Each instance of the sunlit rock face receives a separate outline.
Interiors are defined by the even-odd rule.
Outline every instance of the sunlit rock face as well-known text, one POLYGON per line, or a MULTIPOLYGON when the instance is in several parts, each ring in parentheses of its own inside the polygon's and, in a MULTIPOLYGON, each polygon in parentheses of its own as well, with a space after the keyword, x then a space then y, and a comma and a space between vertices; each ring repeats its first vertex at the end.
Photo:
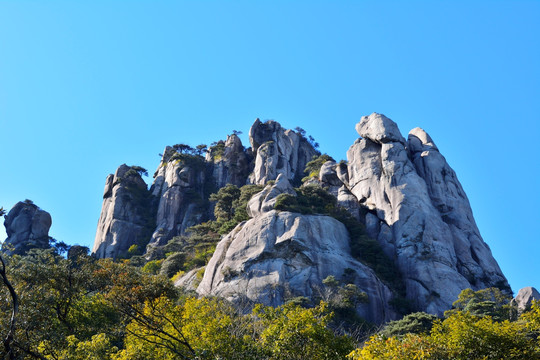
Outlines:
POLYGON ((2 245, 2 249, 6 254, 11 255, 16 254, 23 255, 29 250, 33 248, 38 248, 42 249, 49 248, 49 236, 48 232, 52 224, 52 220, 49 213, 41 209, 30 201, 18 202, 9 212, 6 216, 4 223, 6 230, 7 238, 2 245))
POLYGON ((292 182, 298 182, 304 176, 303 172, 306 164, 318 153, 308 141, 303 136, 292 130, 283 129, 280 124, 274 121, 268 121, 263 123, 258 118, 251 128, 249 133, 251 148, 255 156, 255 160, 253 172, 249 176, 249 183, 264 185, 267 181, 277 179, 278 174, 284 174, 285 177, 292 182))
MULTIPOLYGON (((249 132, 250 148, 245 149, 236 133, 215 144, 205 156, 181 157, 176 148, 167 147, 148 193, 152 216, 143 223, 140 206, 115 179, 119 174, 108 177, 94 253, 101 257, 114 257, 123 252, 151 225, 147 238, 146 258, 151 259, 171 239, 180 235, 189 235, 187 228, 213 218, 213 204, 209 199, 210 194, 229 184, 240 187, 245 184, 265 185, 263 189, 248 201, 246 210, 251 219, 240 224, 219 242, 199 284, 202 268, 194 269, 175 282, 180 286, 187 286, 202 295, 219 295, 234 301, 261 302, 268 305, 279 305, 291 297, 304 296, 315 301, 320 295, 324 278, 331 275, 343 283, 351 282, 368 295, 369 302, 357 305, 358 314, 377 323, 400 316, 391 305, 405 297, 413 309, 441 315, 465 288, 479 289, 494 286, 509 290, 508 283, 478 231, 467 197, 456 176, 429 135, 420 128, 412 129, 407 138, 403 137, 396 123, 381 114, 374 113, 363 117, 356 127, 359 137, 347 152, 347 161, 323 163, 317 175, 303 183, 323 187, 357 220, 365 226, 365 234, 378 242, 384 253, 400 271, 399 285, 382 282, 376 273, 351 255, 349 234, 342 223, 328 216, 276 211, 274 207, 280 195, 285 199, 297 196, 306 165, 318 152, 306 138, 303 130, 287 130, 275 121, 255 121, 249 132)), ((129 188, 146 189, 139 176, 129 188)))
POLYGON ((285 300, 300 296, 315 298, 324 292, 323 279, 330 275, 342 280, 347 275, 348 280, 368 294, 369 303, 358 305, 357 310, 360 315, 369 320, 378 323, 396 317, 388 303, 392 297, 392 293, 375 275, 373 271, 350 256, 349 235, 344 225, 331 217, 319 215, 304 215, 288 212, 279 212, 271 210, 238 226, 219 243, 215 252, 207 267, 202 281, 196 291, 202 295, 221 296, 235 302, 247 301, 276 306, 283 304, 285 300))
POLYGON ((412 130, 407 141, 402 137, 396 124, 383 115, 374 113, 363 117, 356 127, 360 137, 347 152, 349 181, 347 186, 362 206, 369 210, 366 219, 371 235, 377 238, 387 254, 395 260, 403 274, 407 290, 407 296, 419 309, 438 314, 449 308, 461 290, 469 287, 477 289, 493 286, 508 287, 506 280, 487 245, 483 241, 476 226, 468 200, 455 174, 428 135, 418 128, 412 130))
POLYGON ((511 303, 517 308, 518 314, 521 314, 526 311, 530 309, 533 300, 540 301, 540 294, 536 288, 532 287, 525 287, 520 289, 518 293, 511 303))

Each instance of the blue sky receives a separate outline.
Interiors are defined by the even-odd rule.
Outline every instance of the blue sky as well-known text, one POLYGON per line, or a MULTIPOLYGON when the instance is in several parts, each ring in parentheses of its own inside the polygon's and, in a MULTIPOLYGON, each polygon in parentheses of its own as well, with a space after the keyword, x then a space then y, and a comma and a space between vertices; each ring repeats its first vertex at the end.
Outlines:
MULTIPOLYGON (((233 130, 244 131, 243 140, 255 118, 274 119, 290 129, 300 125, 320 143, 322 151, 343 160, 349 147, 358 136, 353 127, 363 115, 379 111, 396 121, 404 135, 418 125, 429 133, 456 172, 470 200, 478 226, 515 291, 524 286, 540 286, 540 236, 537 230, 540 218, 540 164, 537 141, 540 131, 540 1, 219 1, 1 1, 0 12, 0 206, 9 209, 18 201, 30 199, 53 215, 52 236, 68 243, 92 246, 100 211, 105 177, 123 163, 141 165, 153 173, 159 162, 158 155, 166 145, 183 142, 193 145, 221 140, 233 130)), ((6 237, 2 226, 0 238, 6 237)))

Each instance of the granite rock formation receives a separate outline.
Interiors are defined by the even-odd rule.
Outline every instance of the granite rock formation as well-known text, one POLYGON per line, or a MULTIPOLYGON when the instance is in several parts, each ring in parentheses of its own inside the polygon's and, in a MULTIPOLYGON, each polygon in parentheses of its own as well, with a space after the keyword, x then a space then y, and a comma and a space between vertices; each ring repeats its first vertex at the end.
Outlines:
POLYGON ((372 270, 351 257, 349 246, 349 236, 344 225, 331 217, 318 215, 304 215, 288 212, 278 212, 273 210, 239 225, 221 241, 207 267, 202 281, 197 289, 198 294, 225 297, 232 301, 252 301, 274 306, 282 305, 287 299, 299 296, 314 298, 320 295, 324 289, 323 280, 329 275, 341 280, 348 272, 349 281, 355 284, 368 295, 368 303, 359 305, 357 309, 359 314, 370 321, 379 323, 392 318, 396 315, 390 310, 389 302, 393 293, 377 278, 372 270))
POLYGON ((347 152, 349 181, 345 184, 356 197, 361 205, 369 210, 366 220, 372 236, 376 237, 388 256, 394 259, 403 275, 407 291, 407 298, 414 302, 415 307, 439 315, 452 304, 461 290, 468 287, 479 289, 494 286, 509 287, 487 244, 483 242, 473 218, 468 200, 456 176, 427 134, 419 128, 412 130, 407 141, 402 137, 396 124, 382 114, 375 114, 364 116, 356 128, 361 138, 356 141, 347 152))
POLYGON ((536 288, 532 287, 527 287, 520 289, 518 293, 511 303, 517 308, 519 315, 526 311, 530 309, 533 300, 540 301, 540 294, 536 288))
POLYGON ((206 184, 208 180, 209 172, 207 164, 202 157, 190 154, 181 154, 170 147, 166 147, 162 159, 154 178, 154 182, 150 190, 157 204, 156 227, 150 239, 149 246, 153 247, 165 245, 172 237, 185 234, 187 228, 203 221, 208 218, 208 209, 205 203, 206 197, 210 194, 205 194, 206 184))
POLYGON ((18 202, 9 212, 5 217, 4 223, 6 230, 7 238, 2 245, 2 250, 9 255, 16 254, 23 255, 29 250, 33 248, 45 249, 50 247, 49 242, 50 238, 48 233, 53 221, 49 213, 41 209, 30 201, 18 202))
MULTIPOLYGON (((238 136, 234 134, 212 146, 204 159, 200 153, 183 151, 181 146, 166 148, 149 192, 140 177, 132 177, 129 189, 138 189, 145 200, 147 212, 141 217, 141 204, 125 189, 126 181, 116 182, 129 168, 120 167, 116 175, 108 178, 94 252, 99 257, 115 257, 142 238, 147 242, 146 259, 153 258, 152 249, 161 247, 178 235, 188 236, 187 228, 213 218, 213 204, 209 199, 210 194, 229 184, 240 186, 247 184, 265 185, 264 189, 251 197, 247 204, 247 214, 251 219, 243 222, 221 239, 197 289, 200 294, 224 296, 235 301, 246 300, 278 306, 292 296, 316 297, 323 285, 322 280, 330 275, 343 280, 344 271, 354 275, 349 280, 368 295, 369 303, 357 305, 357 313, 377 323, 398 316, 390 304, 398 300, 408 301, 413 309, 440 315, 452 305, 461 290, 468 288, 476 290, 493 286, 509 291, 508 283, 479 233, 467 198, 456 176, 428 134, 420 128, 413 129, 405 140, 395 122, 376 112, 361 119, 355 127, 360 136, 347 152, 348 162, 325 161, 315 177, 310 177, 302 186, 309 184, 323 187, 365 228, 365 232, 400 272, 398 287, 361 262, 362 254, 351 255, 350 235, 343 224, 329 216, 279 212, 273 209, 280 194, 298 195, 293 186, 299 186, 307 163, 319 154, 303 131, 286 130, 277 122, 256 120, 249 132, 250 148, 245 149, 238 136)), ((188 271, 177 283, 194 288, 201 269, 188 271)))
POLYGON ((135 168, 123 164, 112 174, 107 177, 103 198, 103 203, 92 253, 101 258, 109 257, 114 258, 125 256, 129 248, 133 245, 145 246, 147 242, 148 230, 152 225, 151 201, 147 186, 140 174, 135 168))
POLYGON ((239 187, 245 184, 248 176, 251 170, 252 158, 249 153, 245 150, 240 139, 236 134, 228 135, 226 142, 220 141, 207 152, 206 157, 206 161, 212 165, 212 174, 217 188, 222 188, 228 184, 232 184, 239 187))
POLYGON ((292 182, 299 182, 303 175, 305 165, 315 156, 319 154, 317 150, 300 134, 292 130, 283 129, 279 123, 271 120, 263 123, 258 118, 250 129, 249 134, 252 151, 255 157, 254 169, 249 178, 249 183, 262 185, 271 180, 275 180, 279 174, 284 174, 285 177, 292 182))

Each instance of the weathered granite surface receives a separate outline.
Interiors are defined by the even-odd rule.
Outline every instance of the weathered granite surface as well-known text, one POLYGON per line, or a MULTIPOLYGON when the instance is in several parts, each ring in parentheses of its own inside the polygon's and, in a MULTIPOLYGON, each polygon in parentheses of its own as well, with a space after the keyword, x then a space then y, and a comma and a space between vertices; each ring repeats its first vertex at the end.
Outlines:
POLYGON ((38 248, 42 249, 49 248, 49 230, 52 224, 52 220, 50 214, 31 202, 27 201, 25 202, 18 202, 9 212, 5 217, 4 225, 6 229, 7 238, 2 245, 2 250, 9 255, 15 254, 22 255, 32 248, 38 248))
POLYGON ((96 256, 100 258, 110 257, 115 258, 121 255, 125 255, 130 246, 141 242, 145 243, 145 239, 148 235, 148 227, 152 225, 151 217, 154 215, 150 213, 151 197, 146 184, 139 173, 129 166, 122 164, 113 175, 109 175, 106 180, 101 213, 98 223, 96 235, 92 252, 96 256))
POLYGON ((364 318, 378 323, 396 317, 388 303, 392 297, 392 293, 375 275, 373 271, 350 256, 349 235, 344 225, 331 217, 319 215, 304 215, 288 212, 278 212, 273 210, 239 225, 221 241, 207 267, 202 281, 196 291, 202 295, 222 296, 233 301, 243 301, 248 300, 274 306, 283 304, 286 300, 296 296, 315 297, 325 290, 322 280, 331 274, 337 279, 343 279, 346 269, 350 269, 348 279, 369 295, 369 302, 358 306, 357 310, 364 318))

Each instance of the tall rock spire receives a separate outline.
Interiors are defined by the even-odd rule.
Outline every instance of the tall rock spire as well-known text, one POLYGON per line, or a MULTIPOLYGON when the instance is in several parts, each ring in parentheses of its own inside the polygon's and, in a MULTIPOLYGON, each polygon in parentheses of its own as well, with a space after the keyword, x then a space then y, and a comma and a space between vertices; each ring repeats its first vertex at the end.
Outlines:
POLYGON ((151 210, 151 198, 146 184, 135 167, 131 167, 123 164, 116 170, 115 174, 107 176, 103 199, 102 209, 98 225, 92 253, 101 258, 108 257, 115 258, 119 256, 125 256, 130 246, 138 244, 144 251, 149 235, 149 231, 153 226, 153 219, 154 215, 151 210))
POLYGON ((349 162, 349 188, 361 204, 369 210, 366 220, 370 223, 371 231, 390 257, 394 258, 403 274, 407 290, 407 296, 419 309, 438 314, 449 308, 461 290, 468 288, 478 289, 491 286, 508 287, 507 282, 486 244, 482 240, 473 218, 469 203, 457 178, 428 135, 418 128, 411 131, 408 142, 402 137, 396 124, 383 115, 374 113, 363 117, 356 128, 361 138, 352 145, 347 154, 349 162))

